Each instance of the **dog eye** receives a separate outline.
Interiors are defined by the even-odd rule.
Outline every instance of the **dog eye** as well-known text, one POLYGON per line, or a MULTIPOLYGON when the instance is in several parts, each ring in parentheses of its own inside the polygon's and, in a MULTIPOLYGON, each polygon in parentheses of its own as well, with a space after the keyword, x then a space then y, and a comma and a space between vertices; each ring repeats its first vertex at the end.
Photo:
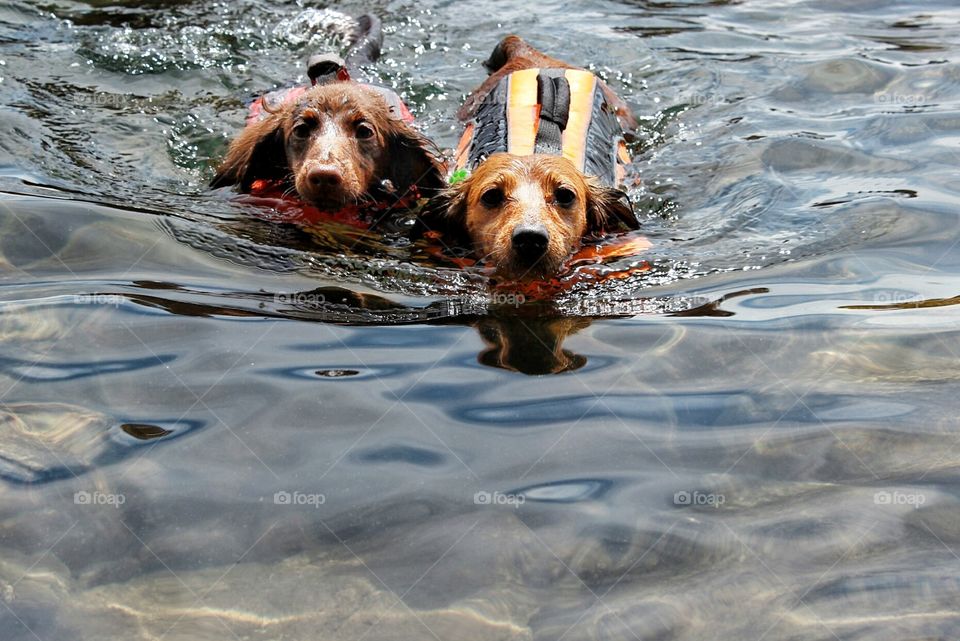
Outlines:
POLYGON ((293 135, 298 138, 304 138, 309 137, 313 128, 309 123, 305 122, 300 122, 293 127, 292 132, 293 135))
POLYGON ((504 192, 498 188, 491 188, 481 194, 480 199, 481 202, 484 206, 492 208, 497 207, 503 203, 505 199, 504 192))
POLYGON ((573 205, 576 199, 576 195, 573 190, 563 187, 559 187, 554 192, 554 199, 557 204, 562 207, 569 207, 573 205))
POLYGON ((357 139, 368 139, 374 136, 374 130, 371 125, 365 122, 361 121, 355 125, 355 135, 357 139))

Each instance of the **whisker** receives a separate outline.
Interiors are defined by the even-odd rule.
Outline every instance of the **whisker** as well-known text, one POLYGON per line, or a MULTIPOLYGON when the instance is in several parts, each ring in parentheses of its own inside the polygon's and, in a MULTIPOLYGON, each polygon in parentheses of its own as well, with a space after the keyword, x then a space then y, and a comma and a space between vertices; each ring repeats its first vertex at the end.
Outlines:
POLYGON ((492 251, 484 255, 477 259, 478 264, 479 263, 484 262, 486 261, 494 255, 495 251, 492 251))
POLYGON ((364 191, 357 196, 356 200, 358 204, 370 205, 374 205, 377 203, 377 199, 368 191, 364 191))

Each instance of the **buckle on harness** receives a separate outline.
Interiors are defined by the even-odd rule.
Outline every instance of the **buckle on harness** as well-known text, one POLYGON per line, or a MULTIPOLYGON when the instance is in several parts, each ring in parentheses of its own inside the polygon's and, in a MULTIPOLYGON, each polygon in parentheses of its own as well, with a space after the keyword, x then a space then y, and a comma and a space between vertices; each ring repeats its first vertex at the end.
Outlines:
POLYGON ((307 73, 312 85, 325 84, 336 81, 345 81, 350 79, 350 75, 345 65, 345 61, 339 56, 335 54, 328 53, 326 54, 316 54, 310 57, 307 64, 308 68, 307 73))

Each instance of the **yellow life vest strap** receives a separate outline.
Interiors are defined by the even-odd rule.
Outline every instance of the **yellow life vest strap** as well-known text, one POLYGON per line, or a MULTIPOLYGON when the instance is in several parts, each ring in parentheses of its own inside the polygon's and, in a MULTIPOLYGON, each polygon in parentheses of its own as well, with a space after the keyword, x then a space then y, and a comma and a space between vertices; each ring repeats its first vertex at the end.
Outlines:
POLYGON ((607 103, 596 77, 588 71, 576 69, 546 69, 532 68, 515 72, 505 77, 483 100, 461 138, 456 155, 456 168, 459 175, 474 168, 488 156, 502 151, 522 156, 538 153, 546 153, 565 156, 582 172, 596 176, 611 186, 618 186, 623 180, 623 167, 629 160, 620 126, 613 109, 607 103))

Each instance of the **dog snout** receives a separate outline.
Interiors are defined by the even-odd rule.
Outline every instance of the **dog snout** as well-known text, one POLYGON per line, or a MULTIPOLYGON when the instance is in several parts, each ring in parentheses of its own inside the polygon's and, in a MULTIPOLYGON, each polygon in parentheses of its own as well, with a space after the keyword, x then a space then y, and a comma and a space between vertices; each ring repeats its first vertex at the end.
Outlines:
POLYGON ((343 182, 343 174, 339 169, 331 165, 325 165, 312 167, 308 174, 308 179, 310 183, 314 188, 328 190, 334 189, 339 189, 343 182))
POLYGON ((538 225, 521 225, 514 229, 511 240, 512 248, 517 257, 527 263, 532 263, 543 257, 547 250, 549 242, 549 235, 545 227, 538 225))

